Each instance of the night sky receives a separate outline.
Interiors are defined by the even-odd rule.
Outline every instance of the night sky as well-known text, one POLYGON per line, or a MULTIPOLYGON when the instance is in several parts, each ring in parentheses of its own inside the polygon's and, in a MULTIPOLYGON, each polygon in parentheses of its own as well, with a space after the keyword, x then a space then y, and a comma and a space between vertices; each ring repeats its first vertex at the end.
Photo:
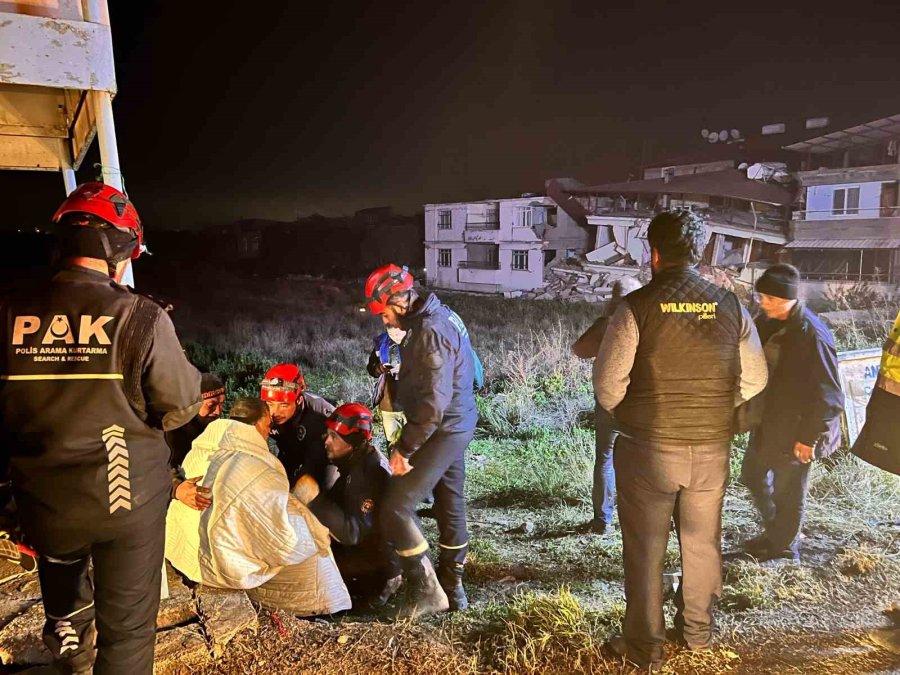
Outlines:
MULTIPOLYGON (((734 2, 642 4, 642 9, 609 9, 602 1, 544 0, 457 2, 302 3, 111 0, 119 92, 114 103, 125 183, 148 228, 173 229, 247 217, 289 219, 316 212, 328 215, 348 214, 368 206, 389 205, 410 214, 424 203, 509 196, 542 190, 544 179, 569 175, 590 183, 623 179, 642 157, 702 146, 701 128, 758 130, 760 125, 802 115, 852 114, 861 121, 900 111, 899 5, 893 2, 853 2, 837 12, 823 3, 741 3, 747 10, 733 10, 734 2)), ((43 223, 63 196, 59 174, 4 172, 0 188, 5 205, 0 228, 43 223)), ((95 149, 79 173, 79 181, 92 178, 95 149)))

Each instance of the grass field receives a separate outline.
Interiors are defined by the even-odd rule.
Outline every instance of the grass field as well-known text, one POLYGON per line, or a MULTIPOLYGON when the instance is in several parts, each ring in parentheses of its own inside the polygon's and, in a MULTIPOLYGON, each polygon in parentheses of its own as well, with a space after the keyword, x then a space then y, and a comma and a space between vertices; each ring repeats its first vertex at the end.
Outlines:
MULTIPOLYGON (((597 306, 447 295, 442 298, 465 319, 486 369, 486 386, 479 396, 480 426, 467 458, 471 551, 466 583, 474 606, 467 612, 426 620, 417 625, 388 626, 365 615, 351 615, 327 626, 284 618, 284 631, 264 619, 260 637, 242 638, 211 672, 513 672, 517 673, 624 672, 622 663, 602 655, 601 644, 620 627, 624 609, 620 535, 600 537, 576 534, 576 526, 588 518, 593 445, 590 365, 571 356, 569 346, 596 316, 597 306), (261 648, 268 654, 262 665, 247 662, 239 654, 261 648)), ((815 673, 892 672, 900 660, 871 637, 875 628, 891 625, 881 612, 900 597, 900 480, 843 456, 829 466, 814 466, 802 565, 726 563, 724 593, 718 608, 717 648, 705 655, 671 651, 670 672, 815 673)), ((295 277, 267 283, 218 275, 208 288, 186 283, 174 272, 155 291, 175 301, 173 319, 196 365, 226 376, 230 397, 256 393, 261 374, 275 361, 300 362, 311 390, 337 401, 368 401, 372 382, 364 368, 379 322, 362 312, 358 285, 295 277)), ((733 481, 726 496, 724 526, 726 553, 758 530, 746 490, 733 481)), ((678 571, 677 547, 672 539, 666 565, 668 572, 678 571)), ((739 467, 744 439, 736 439, 732 467, 739 467)), ((435 534, 433 522, 426 521, 429 537, 435 534)))

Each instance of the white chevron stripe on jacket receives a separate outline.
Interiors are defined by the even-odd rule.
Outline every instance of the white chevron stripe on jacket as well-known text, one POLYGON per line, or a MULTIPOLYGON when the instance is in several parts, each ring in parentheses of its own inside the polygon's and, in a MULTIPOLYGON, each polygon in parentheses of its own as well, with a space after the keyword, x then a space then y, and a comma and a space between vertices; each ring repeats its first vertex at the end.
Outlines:
POLYGON ((201 513, 177 501, 171 501, 167 518, 166 556, 175 567, 193 581, 224 588, 247 589, 259 587, 290 566, 285 572, 292 580, 290 595, 282 604, 296 613, 322 614, 350 608, 350 599, 330 550, 329 532, 304 505, 290 494, 288 480, 282 465, 269 451, 265 440, 253 426, 235 420, 218 420, 211 423, 195 441, 183 464, 187 477, 203 476, 200 484, 211 489, 212 505, 201 513))

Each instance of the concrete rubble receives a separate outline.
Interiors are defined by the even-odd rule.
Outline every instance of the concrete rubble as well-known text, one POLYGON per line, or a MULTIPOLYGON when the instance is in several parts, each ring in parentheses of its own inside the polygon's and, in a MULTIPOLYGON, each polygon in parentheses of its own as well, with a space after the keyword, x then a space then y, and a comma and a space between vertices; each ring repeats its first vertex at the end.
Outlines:
MULTIPOLYGON (((543 288, 529 291, 509 291, 504 293, 504 297, 511 298, 599 303, 609 300, 612 294, 612 287, 615 282, 627 277, 636 278, 643 283, 649 281, 651 274, 649 266, 605 264, 594 263, 587 259, 571 258, 563 263, 551 263, 545 268, 543 288)), ((753 286, 741 274, 728 268, 701 265, 699 269, 701 275, 713 282, 730 290, 749 293, 753 286)))
MULTIPOLYGON (((185 584, 180 576, 167 564, 170 597, 162 602, 158 613, 154 671, 158 675, 185 672, 185 668, 211 662, 221 654, 226 644, 235 636, 244 631, 256 631, 258 627, 257 612, 244 591, 232 591, 185 584)), ((22 574, 20 568, 0 560, 0 673, 7 666, 29 669, 22 672, 48 672, 40 667, 51 663, 51 655, 42 642, 41 633, 45 619, 36 573, 22 574)))
POLYGON ((603 265, 580 259, 571 258, 563 263, 551 263, 545 269, 543 288, 530 291, 513 291, 503 294, 508 298, 516 298, 546 300, 601 302, 608 300, 612 293, 612 286, 614 282, 625 277, 636 277, 645 281, 650 271, 636 266, 614 265, 603 265))

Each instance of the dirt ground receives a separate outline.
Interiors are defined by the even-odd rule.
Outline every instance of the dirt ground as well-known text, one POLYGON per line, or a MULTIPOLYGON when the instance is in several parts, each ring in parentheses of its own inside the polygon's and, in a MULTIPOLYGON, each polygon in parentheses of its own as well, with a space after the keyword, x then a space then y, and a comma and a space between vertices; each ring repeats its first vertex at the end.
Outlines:
MULTIPOLYGON (((492 655, 493 641, 504 625, 491 619, 491 609, 503 606, 513 595, 528 591, 549 592, 565 583, 587 608, 616 607, 623 598, 619 536, 599 537, 574 533, 582 509, 564 504, 537 511, 513 507, 477 506, 471 510, 472 538, 475 543, 468 586, 473 609, 461 615, 396 626, 364 613, 329 621, 307 621, 261 611, 259 634, 238 636, 220 661, 192 673, 236 673, 315 672, 324 673, 446 673, 485 672, 499 668, 492 655)), ((897 650, 900 616, 886 611, 900 595, 900 573, 891 563, 862 575, 841 573, 836 560, 837 541, 811 532, 805 541, 806 554, 797 575, 806 584, 798 584, 789 600, 769 598, 761 602, 765 608, 719 609, 716 647, 708 653, 693 653, 668 647, 667 673, 793 673, 850 674, 900 672, 900 654, 897 650)), ((631 673, 636 671, 615 658, 591 652, 570 661, 563 659, 541 672, 631 673)), ((761 565, 775 576, 792 574, 793 564, 782 562, 761 565)), ((783 594, 779 586, 761 587, 759 591, 783 594)), ((900 525, 885 525, 900 539, 900 525)), ((729 598, 727 573, 725 598, 729 598)))

